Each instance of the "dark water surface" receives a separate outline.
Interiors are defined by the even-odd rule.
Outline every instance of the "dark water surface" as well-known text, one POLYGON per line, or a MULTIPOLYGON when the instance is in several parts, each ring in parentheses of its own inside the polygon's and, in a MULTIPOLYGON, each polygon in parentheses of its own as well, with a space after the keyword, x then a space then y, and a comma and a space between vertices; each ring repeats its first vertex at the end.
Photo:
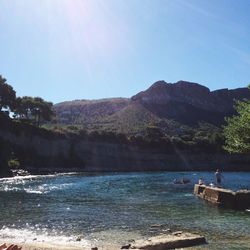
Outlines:
MULTIPOLYGON (((114 241, 118 243, 126 243, 129 239, 142 237, 157 234, 167 229, 188 231, 205 235, 210 245, 201 247, 201 249, 250 249, 250 212, 220 209, 193 196, 193 185, 201 176, 209 183, 214 179, 213 173, 181 172, 159 172, 157 173, 138 173, 80 174, 43 176, 4 179, 0 180, 0 237, 10 237, 36 240, 36 238, 45 240, 49 237, 54 237, 54 240, 69 240, 80 235, 87 239, 99 241, 114 241), (191 178, 192 184, 184 185, 173 184, 173 180, 183 177, 191 178), (151 229, 152 224, 162 224, 161 228, 151 229)), ((250 189, 250 173, 224 173, 224 185, 231 189, 250 189)))

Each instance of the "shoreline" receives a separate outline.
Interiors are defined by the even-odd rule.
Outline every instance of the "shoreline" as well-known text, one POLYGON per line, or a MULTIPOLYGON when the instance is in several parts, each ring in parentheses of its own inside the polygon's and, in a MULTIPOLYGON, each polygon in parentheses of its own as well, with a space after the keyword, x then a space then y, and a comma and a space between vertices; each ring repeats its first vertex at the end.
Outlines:
POLYGON ((22 242, 22 243, 15 240, 7 240, 1 237, 0 241, 0 245, 6 243, 9 247, 9 245, 14 244, 18 245, 18 247, 22 247, 22 250, 89 250, 92 248, 96 247, 100 250, 117 250, 121 248, 121 247, 122 246, 109 243, 103 243, 99 245, 100 244, 93 242, 89 242, 88 244, 90 245, 82 244, 81 242, 58 244, 60 243, 46 242, 22 242))

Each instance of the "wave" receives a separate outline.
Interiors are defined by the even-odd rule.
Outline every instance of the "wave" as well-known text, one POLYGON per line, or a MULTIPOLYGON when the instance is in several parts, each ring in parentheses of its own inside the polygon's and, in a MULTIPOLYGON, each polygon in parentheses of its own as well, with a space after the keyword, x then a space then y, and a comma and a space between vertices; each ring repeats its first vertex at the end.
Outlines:
POLYGON ((90 247, 90 241, 82 238, 81 236, 77 235, 66 236, 61 234, 56 235, 55 231, 52 236, 50 232, 46 230, 48 229, 42 229, 41 232, 37 232, 31 229, 19 229, 6 227, 4 226, 0 231, 0 239, 3 241, 13 242, 17 244, 32 243, 44 243, 56 245, 61 245, 63 246, 68 245, 86 247, 90 247))
POLYGON ((22 176, 18 176, 10 177, 0 178, 0 182, 10 181, 14 180, 18 180, 35 179, 50 178, 58 176, 62 176, 73 175, 80 174, 76 172, 68 172, 66 173, 59 173, 43 175, 32 175, 22 176))
POLYGON ((72 186, 74 184, 70 183, 65 183, 67 184, 45 184, 34 187, 24 188, 23 190, 27 193, 44 194, 48 193, 52 191, 59 190, 65 190, 67 188, 72 186))
POLYGON ((48 191, 36 190, 29 189, 25 189, 23 190, 27 193, 29 193, 33 194, 31 193, 36 194, 43 194, 48 193, 48 191))
POLYGON ((56 180, 48 183, 44 183, 43 179, 46 178, 46 179, 57 176, 55 175, 49 175, 45 176, 33 176, 17 177, 7 178, 1 179, 0 184, 0 191, 5 192, 22 192, 38 194, 44 194, 48 193, 52 191, 66 189, 73 186, 75 184, 73 183, 56 183, 57 181, 56 180))
POLYGON ((69 184, 45 184, 32 187, 28 186, 28 187, 21 186, 17 187, 10 185, 0 185, 0 191, 7 192, 23 192, 37 194, 46 194, 53 191, 58 190, 63 190, 67 188, 67 187, 71 187, 73 184, 71 183, 69 184))

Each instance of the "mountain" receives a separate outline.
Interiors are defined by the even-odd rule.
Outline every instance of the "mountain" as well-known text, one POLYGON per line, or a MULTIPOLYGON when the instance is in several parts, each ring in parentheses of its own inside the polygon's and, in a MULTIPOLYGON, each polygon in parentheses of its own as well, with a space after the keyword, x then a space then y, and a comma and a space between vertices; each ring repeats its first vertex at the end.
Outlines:
POLYGON ((211 91, 206 87, 196 83, 184 81, 179 81, 175 83, 168 83, 164 81, 158 81, 146 90, 135 95, 129 99, 125 98, 113 98, 97 100, 80 100, 64 102, 53 106, 57 116, 57 120, 59 124, 78 125, 88 130, 101 130, 125 133, 126 134, 142 134, 149 125, 160 127, 167 134, 175 133, 181 127, 186 128, 198 126, 201 121, 216 126, 221 126, 224 122, 224 117, 234 115, 234 107, 235 100, 241 100, 245 98, 250 99, 250 92, 248 88, 240 88, 231 90, 227 89, 222 89, 211 91))

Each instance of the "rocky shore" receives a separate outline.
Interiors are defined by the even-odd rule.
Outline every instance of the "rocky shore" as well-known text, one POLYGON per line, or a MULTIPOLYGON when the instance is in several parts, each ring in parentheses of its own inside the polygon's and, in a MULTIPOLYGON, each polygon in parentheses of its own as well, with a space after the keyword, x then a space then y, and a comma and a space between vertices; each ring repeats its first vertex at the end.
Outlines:
POLYGON ((81 242, 81 239, 77 240, 74 242, 65 243, 41 242, 21 242, 23 243, 17 242, 9 242, 4 239, 0 240, 0 245, 6 243, 7 243, 7 246, 14 243, 23 250, 84 250, 107 250, 130 249, 134 249, 157 250, 163 250, 177 248, 182 248, 189 247, 206 243, 205 237, 195 234, 187 233, 180 231, 176 232, 170 232, 146 239, 137 240, 130 243, 122 246, 109 243, 104 243, 98 244, 95 242, 81 242))

